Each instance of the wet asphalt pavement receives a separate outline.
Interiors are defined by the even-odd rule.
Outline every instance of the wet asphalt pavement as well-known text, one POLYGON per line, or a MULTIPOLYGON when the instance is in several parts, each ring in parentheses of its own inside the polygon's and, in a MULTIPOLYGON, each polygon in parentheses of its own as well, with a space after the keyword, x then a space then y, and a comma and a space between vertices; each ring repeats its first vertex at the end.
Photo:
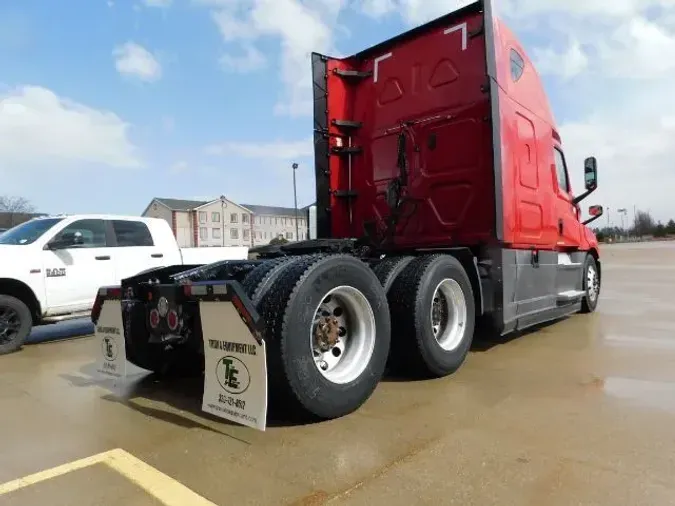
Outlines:
POLYGON ((264 433, 222 422, 200 412, 200 384, 193 382, 159 382, 140 372, 125 383, 96 379, 94 368, 95 343, 91 338, 62 340, 26 346, 21 352, 0 358, 0 505, 186 505, 419 505, 670 505, 675 501, 675 244, 671 243, 604 246, 603 250, 603 288, 597 314, 578 315, 504 342, 478 341, 463 368, 450 378, 420 382, 384 381, 360 411, 342 419, 309 426, 273 425, 264 433), (64 465, 49 474, 36 477, 28 475, 64 465))

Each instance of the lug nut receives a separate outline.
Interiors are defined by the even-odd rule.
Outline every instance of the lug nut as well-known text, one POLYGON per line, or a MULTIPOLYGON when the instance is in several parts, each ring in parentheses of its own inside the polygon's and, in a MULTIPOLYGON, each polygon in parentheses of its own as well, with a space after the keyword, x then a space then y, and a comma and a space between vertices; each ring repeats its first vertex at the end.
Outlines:
POLYGON ((326 371, 328 368, 328 363, 325 361, 321 361, 319 365, 321 369, 321 370, 326 371))

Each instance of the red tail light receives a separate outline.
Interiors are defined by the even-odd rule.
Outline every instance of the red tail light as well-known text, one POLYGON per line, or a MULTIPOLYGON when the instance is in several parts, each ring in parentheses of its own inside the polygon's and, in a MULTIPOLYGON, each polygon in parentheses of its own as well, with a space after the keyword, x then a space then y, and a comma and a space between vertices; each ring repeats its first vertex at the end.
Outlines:
POLYGON ((157 328, 160 322, 160 317, 158 312, 156 309, 152 309, 150 313, 149 318, 149 322, 152 328, 157 328))
POLYGON ((175 331, 178 326, 179 321, 178 320, 178 316, 176 311, 174 310, 170 310, 167 316, 167 323, 170 330, 175 331))

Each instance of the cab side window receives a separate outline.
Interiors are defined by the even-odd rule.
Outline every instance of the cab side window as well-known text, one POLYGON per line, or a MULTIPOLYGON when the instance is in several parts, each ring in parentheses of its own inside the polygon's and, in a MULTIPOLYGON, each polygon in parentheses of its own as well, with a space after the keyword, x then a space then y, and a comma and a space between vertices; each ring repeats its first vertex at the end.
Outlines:
POLYGON ((567 193, 570 193, 570 188, 566 165, 563 153, 558 148, 554 148, 555 163, 558 185, 561 190, 567 193))
POLYGON ((82 239, 73 244, 72 248, 100 248, 107 247, 105 221, 97 219, 85 219, 78 220, 65 227, 56 237, 57 240, 64 240, 68 243, 74 243, 73 238, 77 237, 82 239))
POLYGON ((517 82, 522 76, 524 72, 525 63, 523 57, 515 49, 511 49, 510 54, 510 62, 511 76, 514 82, 517 82))
POLYGON ((142 222, 126 220, 113 220, 112 223, 118 246, 123 247, 150 246, 154 246, 154 242, 151 234, 146 224, 142 222))

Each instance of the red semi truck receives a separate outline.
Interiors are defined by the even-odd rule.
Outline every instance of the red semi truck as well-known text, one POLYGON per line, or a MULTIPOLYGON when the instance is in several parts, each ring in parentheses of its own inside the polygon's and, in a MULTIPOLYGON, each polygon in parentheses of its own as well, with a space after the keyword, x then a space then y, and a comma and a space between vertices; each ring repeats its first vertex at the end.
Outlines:
POLYGON ((355 410, 371 396, 387 367, 405 375, 436 377, 452 374, 464 362, 479 321, 500 335, 575 313, 595 311, 600 290, 601 266, 597 240, 586 224, 602 215, 601 206, 590 207, 591 218, 582 223, 579 202, 597 188, 596 159, 585 160, 585 193, 573 196, 562 144, 540 77, 513 33, 494 14, 491 0, 482 0, 345 59, 312 54, 313 59, 317 238, 285 245, 256 248, 248 260, 220 262, 187 270, 180 266, 158 269, 124 280, 121 287, 101 288, 92 316, 100 345, 99 371, 116 377, 125 374, 126 361, 159 373, 204 374, 204 411, 264 430, 268 405, 286 417, 294 413, 319 419, 337 418, 355 410))

